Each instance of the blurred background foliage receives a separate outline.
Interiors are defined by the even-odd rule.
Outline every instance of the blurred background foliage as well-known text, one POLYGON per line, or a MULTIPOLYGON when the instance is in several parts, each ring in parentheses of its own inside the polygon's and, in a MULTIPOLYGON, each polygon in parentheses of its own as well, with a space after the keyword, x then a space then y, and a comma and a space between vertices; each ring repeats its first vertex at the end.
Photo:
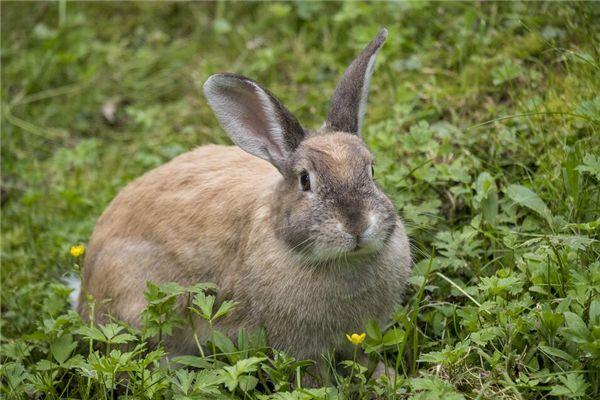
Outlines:
MULTIPOLYGON (((321 125, 336 81, 352 58, 384 25, 390 31, 372 80, 364 137, 376 156, 376 177, 407 222, 415 253, 414 292, 408 303, 419 309, 419 330, 406 337, 418 351, 409 358, 413 372, 444 364, 443 378, 467 392, 478 386, 445 364, 454 350, 457 363, 463 362, 460 344, 466 337, 493 357, 506 358, 506 374, 496 395, 507 385, 532 396, 557 387, 572 387, 574 397, 599 393, 600 322, 591 311, 599 295, 600 155, 600 7, 598 3, 439 2, 99 3, 63 2, 2 2, 2 90, 2 340, 12 340, 35 330, 42 316, 55 315, 64 308, 65 289, 51 284, 73 268, 68 249, 72 243, 86 242, 99 215, 120 188, 144 172, 188 150, 205 143, 230 143, 208 108, 200 88, 211 73, 227 71, 250 76, 271 89, 309 129, 321 125), (540 339, 575 356, 566 366, 530 351, 540 340, 533 320, 540 306, 557 313, 574 312, 584 319, 594 351, 578 349, 566 339, 540 339), (518 379, 546 368, 547 373, 578 371, 566 384, 558 379, 532 382, 518 379), (510 315, 517 331, 489 331, 500 314, 510 315), (465 293, 492 308, 478 320, 465 293), (64 300, 47 301, 50 295, 64 300)), ((395 319, 402 326, 408 308, 395 319)), ((435 390, 416 383, 418 390, 435 390)))

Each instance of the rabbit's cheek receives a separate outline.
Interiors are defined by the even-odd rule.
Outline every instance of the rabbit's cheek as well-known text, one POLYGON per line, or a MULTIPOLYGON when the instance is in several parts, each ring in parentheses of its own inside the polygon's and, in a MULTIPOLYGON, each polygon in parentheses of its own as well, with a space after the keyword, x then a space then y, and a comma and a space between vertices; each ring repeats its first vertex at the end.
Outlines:
POLYGON ((311 235, 313 239, 312 252, 313 257, 318 260, 324 260, 340 256, 340 254, 351 250, 355 247, 355 241, 352 236, 344 232, 342 224, 336 220, 332 219, 325 220, 327 221, 322 221, 316 226, 315 226, 311 235))

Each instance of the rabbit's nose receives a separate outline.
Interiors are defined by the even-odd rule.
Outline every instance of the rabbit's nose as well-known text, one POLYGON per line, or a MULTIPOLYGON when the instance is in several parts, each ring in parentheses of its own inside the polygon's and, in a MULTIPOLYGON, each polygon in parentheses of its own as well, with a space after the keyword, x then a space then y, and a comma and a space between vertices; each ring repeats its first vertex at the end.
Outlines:
POLYGON ((364 224, 360 226, 355 226, 352 231, 348 229, 345 231, 353 238, 354 242, 354 249, 352 250, 357 250, 362 248, 368 246, 370 242, 369 235, 369 229, 368 225, 364 224))
POLYGON ((363 212, 360 209, 360 207, 352 206, 348 206, 345 211, 345 220, 344 227, 347 233, 355 237, 362 235, 364 231, 368 228, 368 222, 365 217, 363 212))
POLYGON ((348 221, 345 227, 346 232, 352 236, 358 241, 364 236, 368 229, 368 224, 361 220, 357 221, 348 221))

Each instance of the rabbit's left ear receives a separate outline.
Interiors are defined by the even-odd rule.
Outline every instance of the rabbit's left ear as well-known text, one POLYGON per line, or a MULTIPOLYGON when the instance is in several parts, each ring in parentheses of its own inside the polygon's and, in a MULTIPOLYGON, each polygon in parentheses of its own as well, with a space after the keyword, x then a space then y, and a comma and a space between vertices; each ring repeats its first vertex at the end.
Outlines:
POLYGON ((270 162, 284 174, 287 162, 290 155, 305 137, 305 132, 297 120, 274 95, 254 81, 241 75, 224 73, 212 75, 203 86, 205 95, 216 116, 225 130, 237 145, 247 152, 270 162))
POLYGON ((364 116, 370 81, 378 52, 387 38, 388 31, 384 28, 379 33, 375 39, 367 46, 345 71, 335 90, 331 100, 330 108, 324 129, 330 131, 338 131, 357 134, 360 134, 360 130, 364 116))

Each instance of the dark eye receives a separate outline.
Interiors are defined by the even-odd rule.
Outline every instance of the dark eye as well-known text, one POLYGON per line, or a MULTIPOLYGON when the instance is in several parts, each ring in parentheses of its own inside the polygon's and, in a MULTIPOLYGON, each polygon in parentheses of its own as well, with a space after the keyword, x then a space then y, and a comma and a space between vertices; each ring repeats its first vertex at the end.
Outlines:
POLYGON ((303 191, 307 191, 311 190, 310 177, 308 172, 306 171, 302 171, 299 177, 300 183, 300 185, 303 191))
POLYGON ((371 177, 374 178, 374 167, 375 166, 371 165, 371 177))

